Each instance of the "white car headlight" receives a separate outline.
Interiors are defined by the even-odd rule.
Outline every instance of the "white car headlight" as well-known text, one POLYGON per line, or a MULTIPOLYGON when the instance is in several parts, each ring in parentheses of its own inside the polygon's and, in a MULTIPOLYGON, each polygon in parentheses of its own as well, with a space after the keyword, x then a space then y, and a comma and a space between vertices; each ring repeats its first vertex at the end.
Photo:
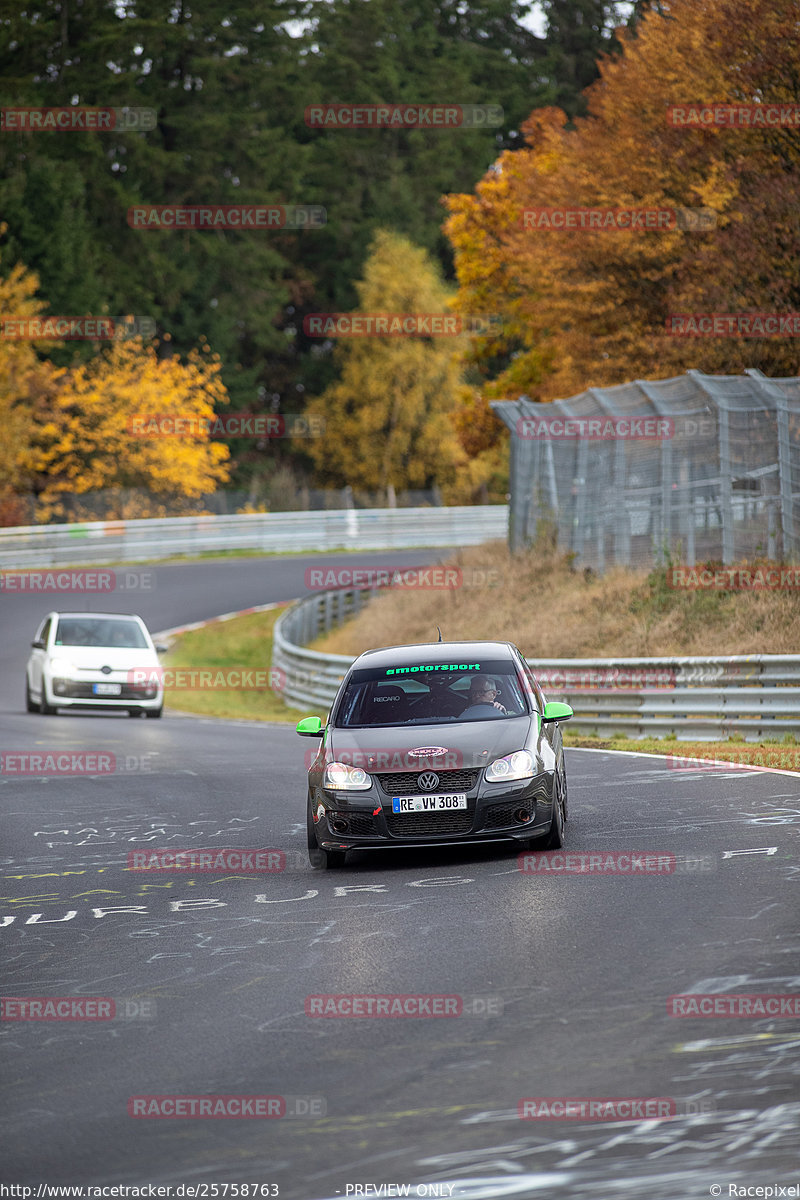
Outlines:
POLYGON ((76 675, 77 669, 73 663, 67 659, 63 658, 54 658, 51 663, 51 673, 53 677, 64 678, 71 678, 76 675))
POLYGON ((323 776, 323 787, 334 790, 352 790, 356 791, 367 790, 372 786, 371 778, 362 768, 335 761, 328 764, 325 768, 323 776))
POLYGON ((528 750, 521 750, 496 760, 489 765, 485 773, 485 781, 492 783, 496 783, 533 777, 535 773, 533 755, 528 750))

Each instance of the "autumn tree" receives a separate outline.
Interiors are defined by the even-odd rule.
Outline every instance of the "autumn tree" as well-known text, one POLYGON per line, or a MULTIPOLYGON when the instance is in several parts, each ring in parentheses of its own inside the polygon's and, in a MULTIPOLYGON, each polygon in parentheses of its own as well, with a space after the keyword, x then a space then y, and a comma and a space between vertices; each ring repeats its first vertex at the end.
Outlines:
MULTIPOLYGON (((463 336, 360 336, 344 340, 333 352, 342 371, 339 381, 309 403, 308 414, 326 421, 325 436, 311 441, 309 448, 323 484, 374 490, 440 487, 446 499, 468 487, 466 460, 456 441, 450 420, 460 379, 459 357, 463 336)), ((358 284, 359 314, 448 314, 451 294, 426 252, 398 234, 379 232, 374 240, 362 280, 358 284)))
POLYGON ((797 311, 800 304, 797 264, 800 257, 800 132, 794 127, 771 130, 678 125, 668 121, 668 109, 723 101, 796 103, 800 61, 800 24, 794 0, 756 0, 745 9, 730 0, 673 0, 666 11, 645 11, 634 33, 622 34, 623 54, 601 62, 601 78, 588 92, 588 115, 569 130, 563 113, 553 109, 536 111, 525 125, 526 149, 503 154, 472 195, 449 196, 447 231, 454 246, 461 308, 501 312, 505 326, 476 350, 476 366, 485 376, 480 400, 524 394, 546 400, 639 377, 665 377, 693 367, 716 373, 737 373, 752 365, 769 374, 796 374, 796 351, 791 340, 683 339, 666 336, 667 317, 680 312, 797 311), (522 224, 525 211, 547 209, 704 209, 714 224, 705 232, 685 230, 681 220, 664 230, 608 231, 581 229, 562 231, 522 224))
MULTIPOLYGON (((17 340, 4 326, 0 342, 0 426, 4 434, 0 438, 0 525, 26 524, 30 517, 24 495, 28 489, 28 478, 25 466, 26 455, 31 442, 36 411, 47 407, 55 391, 60 372, 49 363, 40 360, 31 341, 24 339, 17 340)), ((0 315, 24 320, 37 317, 46 307, 45 302, 37 296, 38 277, 19 263, 0 273, 0 315)))
POLYGON ((210 440, 202 421, 212 419, 216 410, 228 402, 217 359, 193 351, 183 363, 178 356, 159 361, 155 347, 135 340, 117 342, 65 376, 52 399, 52 408, 37 425, 23 462, 38 497, 37 519, 45 521, 70 513, 82 515, 72 497, 107 488, 111 495, 105 515, 109 520, 196 512, 199 499, 228 478, 228 447, 210 440), (163 417, 179 417, 188 423, 188 432, 176 437, 162 432, 170 427, 153 419, 163 417))

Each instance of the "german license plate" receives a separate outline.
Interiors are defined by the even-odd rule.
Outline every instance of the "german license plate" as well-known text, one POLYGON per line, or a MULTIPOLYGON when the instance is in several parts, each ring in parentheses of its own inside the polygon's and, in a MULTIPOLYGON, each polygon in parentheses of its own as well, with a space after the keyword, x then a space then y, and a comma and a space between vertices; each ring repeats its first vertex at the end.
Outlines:
POLYGON ((93 686, 93 694, 99 696, 121 696, 122 685, 119 683, 95 683, 93 686))
POLYGON ((447 811, 467 808, 467 798, 466 793, 456 793, 441 795, 419 795, 396 797, 392 797, 392 810, 395 814, 408 812, 447 811))

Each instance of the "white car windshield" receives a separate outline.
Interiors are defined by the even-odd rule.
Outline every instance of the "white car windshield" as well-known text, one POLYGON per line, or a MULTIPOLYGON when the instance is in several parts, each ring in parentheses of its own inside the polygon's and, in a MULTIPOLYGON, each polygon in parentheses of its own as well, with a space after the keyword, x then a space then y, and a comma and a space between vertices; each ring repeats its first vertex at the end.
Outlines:
POLYGON ((146 649, 148 644, 137 621, 108 618, 74 617, 61 617, 58 622, 54 645, 59 646, 79 646, 111 648, 146 649))

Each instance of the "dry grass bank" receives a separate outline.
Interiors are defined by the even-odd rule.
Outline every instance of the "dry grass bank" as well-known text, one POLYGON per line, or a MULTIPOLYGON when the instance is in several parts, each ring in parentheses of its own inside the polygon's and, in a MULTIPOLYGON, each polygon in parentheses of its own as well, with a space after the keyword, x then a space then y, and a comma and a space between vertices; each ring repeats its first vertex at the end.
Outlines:
POLYGON ((602 577, 572 569, 568 557, 539 547, 512 557, 505 543, 497 542, 463 550, 446 562, 463 569, 464 585, 454 590, 390 590, 381 594, 356 619, 314 643, 314 648, 354 655, 372 647, 437 640, 436 625, 440 626, 444 640, 495 639, 514 641, 530 658, 622 657, 800 652, 800 596, 790 591, 731 592, 671 590, 667 585, 666 567, 648 573, 614 568, 602 577), (481 585, 475 572, 493 572, 494 586, 481 585))

